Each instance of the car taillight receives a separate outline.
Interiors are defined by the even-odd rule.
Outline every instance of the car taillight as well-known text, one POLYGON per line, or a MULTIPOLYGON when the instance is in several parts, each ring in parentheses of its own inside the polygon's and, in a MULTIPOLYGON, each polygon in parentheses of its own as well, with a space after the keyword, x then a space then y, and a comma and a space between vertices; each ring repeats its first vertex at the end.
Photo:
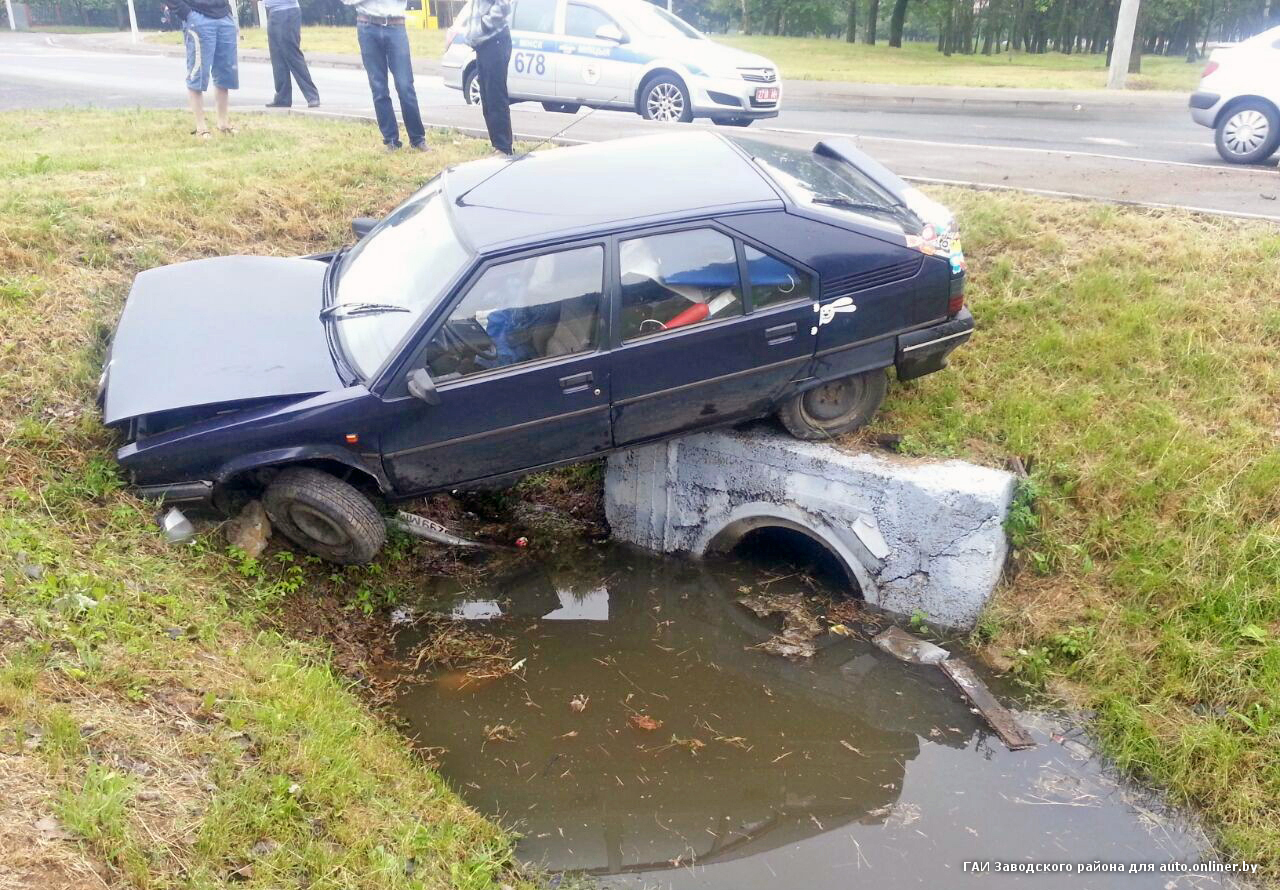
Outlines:
POLYGON ((1210 61, 1206 66, 1201 75, 1201 78, 1207 77, 1216 71, 1220 67, 1218 62, 1210 61))
POLYGON ((956 316, 964 307, 965 303, 965 296, 963 290, 958 293, 952 294, 949 300, 948 309, 948 316, 956 316))

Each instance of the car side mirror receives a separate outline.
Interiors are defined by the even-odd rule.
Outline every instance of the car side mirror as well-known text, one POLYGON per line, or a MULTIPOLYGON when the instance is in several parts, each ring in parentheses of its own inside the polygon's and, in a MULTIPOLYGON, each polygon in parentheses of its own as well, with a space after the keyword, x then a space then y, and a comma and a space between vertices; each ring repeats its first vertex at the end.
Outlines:
POLYGON ((441 398, 431 377, 425 368, 420 368, 410 372, 407 376, 407 384, 409 392, 412 396, 429 405, 437 405, 441 404, 441 398))
POLYGON ((598 39, 608 40, 620 44, 627 43, 629 39, 616 25, 610 24, 603 24, 596 30, 595 35, 598 39))
POLYGON ((378 224, 379 220, 374 218, 362 217, 352 219, 351 228, 353 233, 358 240, 364 237, 378 224))

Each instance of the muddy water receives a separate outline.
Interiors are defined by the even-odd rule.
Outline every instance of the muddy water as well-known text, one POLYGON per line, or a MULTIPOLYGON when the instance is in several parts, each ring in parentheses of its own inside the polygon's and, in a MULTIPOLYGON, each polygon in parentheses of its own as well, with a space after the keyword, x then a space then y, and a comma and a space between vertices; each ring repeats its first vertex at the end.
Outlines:
POLYGON ((809 588, 740 563, 697 563, 659 559, 609 547, 587 550, 558 567, 528 566, 455 603, 457 617, 479 620, 514 641, 513 657, 526 660, 520 675, 473 683, 452 673, 406 689, 397 706, 422 744, 446 748, 440 759, 443 773, 470 803, 521 832, 520 855, 549 869, 592 872, 604 886, 694 888, 844 888, 866 880, 881 886, 980 887, 1022 879, 1041 888, 1219 886, 1218 879, 1170 874, 965 874, 965 861, 1187 863, 1212 858, 1195 832, 1113 779, 1089 749, 1087 738, 1048 715, 1022 714, 1039 747, 1010 753, 969 708, 936 668, 901 664, 864 641, 827 634, 815 658, 797 663, 753 649, 778 631, 779 621, 760 618, 735 601, 746 593, 786 593, 809 588))

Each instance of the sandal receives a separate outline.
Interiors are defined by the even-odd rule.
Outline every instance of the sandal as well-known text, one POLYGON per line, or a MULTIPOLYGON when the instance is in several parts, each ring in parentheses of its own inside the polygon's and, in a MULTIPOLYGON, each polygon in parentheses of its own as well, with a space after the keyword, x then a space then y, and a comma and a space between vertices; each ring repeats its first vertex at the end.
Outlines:
POLYGON ((201 139, 207 139, 211 138, 211 132, 207 129, 194 129, 190 131, 190 135, 196 136, 201 139))

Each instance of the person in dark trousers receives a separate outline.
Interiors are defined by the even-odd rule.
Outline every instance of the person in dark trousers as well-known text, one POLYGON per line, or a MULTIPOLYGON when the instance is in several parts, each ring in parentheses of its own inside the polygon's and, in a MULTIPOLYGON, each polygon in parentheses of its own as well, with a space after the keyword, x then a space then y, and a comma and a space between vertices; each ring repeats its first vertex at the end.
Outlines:
POLYGON ((309 108, 316 108, 320 103, 318 91, 312 79, 301 48, 301 14, 298 0, 265 0, 267 19, 268 48, 273 71, 275 95, 267 107, 286 108, 292 106, 292 81, 296 80, 309 108))
POLYGON ((477 59, 477 75, 481 96, 482 110, 491 144, 499 152, 510 156, 513 152, 513 140, 507 79, 512 46, 511 39, 511 0, 473 0, 471 16, 467 24, 466 39, 475 51, 477 59))
POLYGON ((406 0, 341 0, 344 4, 355 7, 357 15, 357 34, 363 63, 372 92, 375 115, 387 150, 392 151, 402 148, 398 124, 388 85, 388 74, 393 77, 406 132, 412 148, 422 151, 428 150, 415 89, 410 51, 405 23, 406 0))
POLYGON ((182 23, 186 56, 186 82, 189 104, 196 124, 192 134, 204 140, 210 137, 205 115, 204 93, 213 80, 218 131, 229 134, 235 132, 228 119, 229 90, 238 89, 238 27, 229 0, 166 0, 165 7, 172 18, 182 23))

